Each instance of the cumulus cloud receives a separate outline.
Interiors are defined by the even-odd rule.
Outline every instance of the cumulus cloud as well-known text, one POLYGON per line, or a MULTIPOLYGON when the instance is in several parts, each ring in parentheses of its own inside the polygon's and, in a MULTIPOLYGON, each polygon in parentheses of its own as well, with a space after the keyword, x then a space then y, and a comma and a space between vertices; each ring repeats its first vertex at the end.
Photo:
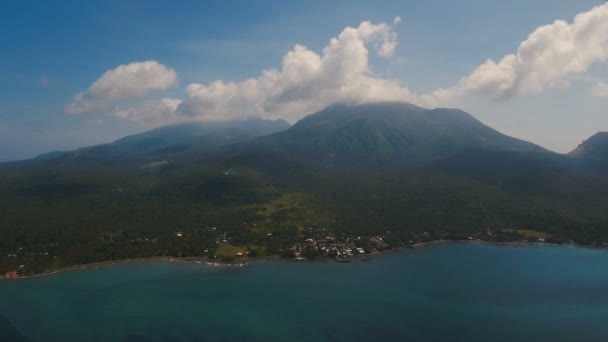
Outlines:
POLYGON ((397 36, 386 23, 375 24, 365 21, 357 27, 347 27, 336 37, 332 38, 320 54, 298 44, 283 57, 282 68, 263 71, 259 77, 235 82, 215 81, 208 84, 193 83, 187 86, 185 99, 178 109, 181 114, 192 118, 216 120, 231 119, 238 117, 256 115, 269 118, 284 118, 294 120, 336 102, 358 103, 385 100, 409 100, 410 91, 395 81, 379 78, 370 69, 369 56, 370 49, 380 57, 387 58, 392 56, 397 46, 397 36))
MULTIPOLYGON (((76 95, 66 109, 67 113, 81 113, 108 110, 112 116, 144 124, 161 124, 195 120, 228 120, 254 116, 265 118, 280 118, 292 121, 337 102, 354 104, 377 101, 407 101, 426 106, 444 105, 454 99, 471 95, 480 95, 496 100, 506 100, 519 95, 539 92, 549 88, 567 86, 569 82, 583 75, 589 76, 588 71, 594 64, 608 61, 608 3, 577 15, 571 23, 560 20, 536 29, 519 46, 516 52, 505 56, 498 61, 488 60, 454 86, 437 90, 425 95, 414 94, 398 81, 381 77, 373 72, 370 61, 370 53, 387 60, 392 57, 398 45, 397 36, 391 26, 401 24, 401 17, 395 17, 392 24, 363 22, 356 27, 346 27, 320 51, 314 51, 298 43, 284 55, 280 67, 262 71, 258 77, 236 81, 217 80, 209 83, 190 83, 185 89, 185 99, 165 98, 158 100, 144 100, 135 106, 125 100, 146 96, 152 90, 164 90, 176 83, 177 77, 174 70, 154 61, 140 62, 120 66, 105 73, 86 90, 76 95)), ((608 84, 599 81, 591 90, 595 96, 608 96, 608 84)))
POLYGON ((606 82, 600 81, 595 84, 592 89, 592 95, 599 97, 608 97, 608 85, 606 82))
POLYGON ((450 88, 440 89, 425 97, 430 102, 446 100, 456 97, 468 95, 480 95, 488 97, 494 100, 505 100, 519 95, 539 92, 551 87, 562 86, 568 83, 570 77, 587 72, 594 63, 607 61, 608 57, 608 3, 577 15, 571 24, 560 19, 551 24, 539 27, 521 43, 516 53, 507 55, 498 62, 490 59, 478 67, 469 75, 461 80, 457 85, 450 88))
POLYGON ((106 72, 98 79, 86 90, 77 94, 64 110, 69 114, 78 114, 98 111, 108 109, 116 102, 144 96, 150 92, 156 90, 164 90, 176 84, 177 80, 177 76, 175 71, 155 61, 146 61, 142 62, 136 62, 125 65, 121 65, 113 69, 106 72))

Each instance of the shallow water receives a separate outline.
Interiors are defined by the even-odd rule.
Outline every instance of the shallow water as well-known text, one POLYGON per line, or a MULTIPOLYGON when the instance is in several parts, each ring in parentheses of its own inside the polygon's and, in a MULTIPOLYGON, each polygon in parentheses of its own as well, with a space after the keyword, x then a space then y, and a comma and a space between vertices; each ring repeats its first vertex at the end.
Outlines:
MULTIPOLYGON (((178 264, 161 262, 119 265, 101 268, 66 272, 44 277, 0 282, 0 314, 20 333, 35 341, 301 341, 460 341, 540 341, 608 341, 608 251, 550 246, 503 246, 469 243, 449 243, 377 257, 367 262, 337 263, 328 261, 310 262, 260 261, 241 267, 217 267, 201 264, 178 264)), ((0 320, 0 336, 11 329, 0 320)))

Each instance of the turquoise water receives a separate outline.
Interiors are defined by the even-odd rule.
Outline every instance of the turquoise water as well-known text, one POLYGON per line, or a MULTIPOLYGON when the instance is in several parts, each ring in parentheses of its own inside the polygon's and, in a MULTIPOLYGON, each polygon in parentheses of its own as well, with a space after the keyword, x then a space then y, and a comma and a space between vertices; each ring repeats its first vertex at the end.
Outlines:
MULTIPOLYGON (((504 247, 484 244, 450 243, 377 257, 370 261, 353 263, 261 261, 242 267, 218 267, 196 264, 151 263, 122 265, 62 273, 46 277, 0 282, 0 315, 22 334, 36 341, 397 341, 608 341, 608 251, 562 247, 504 247)), ((10 328, 6 322, 1 326, 6 337, 10 328)))

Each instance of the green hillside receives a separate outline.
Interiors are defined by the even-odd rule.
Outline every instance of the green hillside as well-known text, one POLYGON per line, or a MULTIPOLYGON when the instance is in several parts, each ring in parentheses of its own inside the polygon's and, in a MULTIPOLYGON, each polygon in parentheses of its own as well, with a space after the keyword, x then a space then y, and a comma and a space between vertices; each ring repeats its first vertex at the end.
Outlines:
POLYGON ((286 131, 250 142, 250 149, 271 150, 305 161, 328 166, 357 165, 378 162, 385 164, 404 165, 447 157, 469 148, 476 148, 488 150, 532 151, 541 152, 546 151, 539 146, 504 135, 484 125, 469 114, 456 109, 425 109, 408 104, 387 102, 355 106, 343 105, 335 105, 305 118, 286 131))

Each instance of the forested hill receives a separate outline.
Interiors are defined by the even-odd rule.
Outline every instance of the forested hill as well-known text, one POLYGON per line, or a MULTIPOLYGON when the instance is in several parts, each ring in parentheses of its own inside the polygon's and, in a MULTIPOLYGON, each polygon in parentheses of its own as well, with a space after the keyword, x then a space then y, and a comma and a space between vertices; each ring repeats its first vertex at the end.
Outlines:
POLYGON ((455 109, 426 109, 405 103, 387 102, 354 106, 341 104, 331 106, 317 113, 307 116, 289 129, 274 135, 260 138, 251 142, 249 148, 261 151, 274 151, 298 160, 331 166, 338 165, 350 165, 356 167, 366 163, 380 162, 384 164, 399 165, 411 164, 448 157, 471 148, 498 151, 548 152, 537 145, 507 136, 483 124, 468 113, 455 109))

